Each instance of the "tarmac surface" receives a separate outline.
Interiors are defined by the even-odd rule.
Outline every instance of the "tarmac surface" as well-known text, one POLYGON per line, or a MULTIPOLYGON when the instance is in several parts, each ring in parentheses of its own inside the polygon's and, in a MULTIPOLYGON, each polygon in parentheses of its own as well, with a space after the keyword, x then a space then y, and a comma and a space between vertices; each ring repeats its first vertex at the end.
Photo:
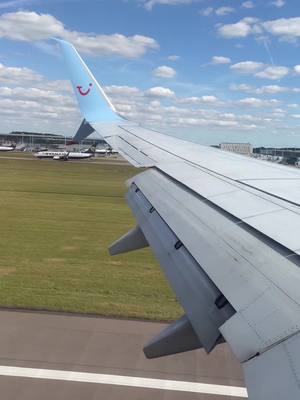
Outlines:
POLYGON ((154 360, 147 360, 142 351, 143 345, 164 328, 166 324, 141 321, 112 319, 95 316, 87 316, 41 312, 17 311, 1 310, 0 318, 0 398, 4 400, 61 400, 103 399, 154 400, 235 400, 246 397, 243 376, 239 363, 235 360, 227 345, 221 344, 208 356, 203 350, 195 351, 154 360))

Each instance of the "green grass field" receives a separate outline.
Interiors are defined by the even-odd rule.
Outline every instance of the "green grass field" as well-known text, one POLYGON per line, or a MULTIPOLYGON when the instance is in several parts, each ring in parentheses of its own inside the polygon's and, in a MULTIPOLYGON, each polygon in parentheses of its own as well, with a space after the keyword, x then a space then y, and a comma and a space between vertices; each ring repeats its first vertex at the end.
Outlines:
POLYGON ((180 316, 181 310, 149 249, 111 258, 108 253, 107 248, 111 243, 136 224, 124 199, 126 189, 124 181, 139 171, 128 166, 119 166, 32 160, 14 160, 0 158, 0 306, 7 307, 41 309, 100 314, 112 316, 133 317, 163 320, 170 320, 180 316))

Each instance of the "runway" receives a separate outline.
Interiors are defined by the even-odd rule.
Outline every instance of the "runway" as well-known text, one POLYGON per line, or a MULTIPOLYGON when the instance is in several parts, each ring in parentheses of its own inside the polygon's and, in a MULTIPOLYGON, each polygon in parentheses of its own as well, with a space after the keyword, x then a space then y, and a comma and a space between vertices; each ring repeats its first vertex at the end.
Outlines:
POLYGON ((143 345, 166 326, 166 324, 138 321, 103 318, 95 316, 86 316, 37 312, 4 311, 0 312, 0 381, 1 399, 9 400, 62 399, 67 400, 92 399, 169 400, 236 400, 246 397, 242 372, 238 363, 233 357, 227 345, 220 345, 208 357, 203 350, 148 361, 144 356, 142 350, 143 345))

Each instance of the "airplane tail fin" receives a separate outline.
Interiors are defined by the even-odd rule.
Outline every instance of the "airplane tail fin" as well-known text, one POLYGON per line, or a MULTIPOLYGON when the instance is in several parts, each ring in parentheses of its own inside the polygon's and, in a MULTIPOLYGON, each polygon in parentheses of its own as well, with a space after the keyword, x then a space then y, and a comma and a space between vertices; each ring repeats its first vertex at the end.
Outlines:
POLYGON ((90 123, 102 122, 107 123, 120 122, 125 121, 117 114, 113 105, 105 93, 72 44, 63 40, 54 39, 60 44, 69 73, 73 88, 82 113, 86 121, 90 123))

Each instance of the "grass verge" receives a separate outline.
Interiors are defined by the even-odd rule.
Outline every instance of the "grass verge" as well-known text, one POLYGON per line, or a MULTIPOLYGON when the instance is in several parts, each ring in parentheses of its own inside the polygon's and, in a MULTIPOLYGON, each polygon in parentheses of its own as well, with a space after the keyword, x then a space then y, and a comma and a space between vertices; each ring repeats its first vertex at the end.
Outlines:
POLYGON ((180 308, 149 249, 111 258, 107 251, 108 245, 132 227, 135 222, 124 199, 125 189, 124 181, 138 172, 134 169, 126 166, 87 164, 31 160, 0 159, 0 306, 101 314, 108 316, 132 317, 162 320, 172 320, 180 315, 180 308))

